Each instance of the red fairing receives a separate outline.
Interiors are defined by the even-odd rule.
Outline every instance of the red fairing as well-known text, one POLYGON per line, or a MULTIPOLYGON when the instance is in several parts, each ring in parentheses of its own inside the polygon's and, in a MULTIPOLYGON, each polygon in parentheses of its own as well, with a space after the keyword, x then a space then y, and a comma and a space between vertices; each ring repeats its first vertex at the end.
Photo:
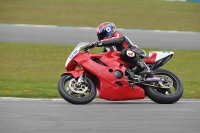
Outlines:
POLYGON ((110 100, 122 100, 139 99, 143 99, 145 95, 144 92, 144 90, 138 86, 135 86, 135 88, 131 88, 126 78, 125 73, 125 69, 127 69, 123 66, 120 66, 120 63, 123 62, 120 58, 120 52, 116 51, 111 51, 113 52, 109 52, 105 53, 105 56, 102 56, 100 59, 103 63, 107 65, 109 67, 105 67, 97 73, 97 77, 99 78, 99 82, 97 86, 97 87, 99 91, 99 98, 110 100), (114 72, 117 70, 121 70, 123 73, 123 77, 120 79, 118 79, 114 77, 114 72), (119 85, 120 84, 122 85, 119 85))
POLYGON ((71 70, 73 71, 68 71, 63 74, 64 75, 65 74, 69 74, 73 75, 74 79, 75 78, 81 77, 79 76, 82 75, 84 71, 83 69, 78 69, 80 70, 73 70, 75 71, 71 70))
MULTIPOLYGON (((71 73, 75 78, 79 77, 83 72, 85 70, 89 71, 89 72, 97 77, 99 81, 96 87, 97 87, 99 94, 98 93, 99 98, 110 100, 122 100, 139 99, 143 99, 145 96, 144 90, 138 86, 135 86, 135 88, 131 88, 127 80, 125 75, 125 71, 126 67, 124 65, 120 65, 121 62, 123 62, 120 58, 120 52, 116 51, 111 51, 113 52, 108 52, 100 54, 94 54, 84 53, 80 55, 82 56, 76 56, 73 60, 77 63, 76 65, 80 66, 84 69, 69 71, 66 73, 71 73), (115 70, 119 70, 123 72, 123 77, 119 79, 117 79, 114 75, 115 70), (92 58, 95 58, 100 60, 104 65, 99 64, 93 61, 92 58)), ((68 66, 65 68, 76 68, 73 66, 68 66)), ((68 65, 72 65, 74 64, 70 62, 68 65)))
POLYGON ((133 87, 135 88, 130 88, 128 84, 125 83, 127 82, 122 82, 122 83, 127 85, 122 86, 118 86, 114 84, 116 83, 108 84, 108 81, 102 81, 102 79, 99 85, 98 84, 99 92, 99 98, 100 98, 108 100, 116 101, 123 100, 140 99, 143 99, 145 96, 144 90, 138 86, 133 87))
POLYGON ((157 54, 156 52, 151 52, 148 58, 143 59, 143 61, 147 64, 151 64, 155 63, 156 58, 157 54))
MULTIPOLYGON (((125 75, 120 79, 117 79, 114 77, 112 72, 108 73, 106 72, 110 70, 105 69, 105 70, 98 74, 99 79, 99 83, 98 83, 97 87, 99 91, 99 98, 105 99, 108 100, 122 100, 139 99, 143 99, 145 95, 144 92, 144 90, 138 86, 136 86, 133 88, 130 87, 129 83, 128 83, 126 78, 125 75), (122 84, 123 85, 118 85, 118 83, 122 84), (106 74, 106 78, 105 76, 106 74)), ((113 71, 118 70, 117 68, 113 68, 113 71)), ((125 69, 123 67, 123 73, 125 69)))
MULTIPOLYGON (((71 60, 67 66, 64 68, 68 71, 75 70, 77 66, 77 63, 73 61, 75 60, 71 60)), ((79 53, 73 58, 77 57, 80 58, 83 53, 79 53)))

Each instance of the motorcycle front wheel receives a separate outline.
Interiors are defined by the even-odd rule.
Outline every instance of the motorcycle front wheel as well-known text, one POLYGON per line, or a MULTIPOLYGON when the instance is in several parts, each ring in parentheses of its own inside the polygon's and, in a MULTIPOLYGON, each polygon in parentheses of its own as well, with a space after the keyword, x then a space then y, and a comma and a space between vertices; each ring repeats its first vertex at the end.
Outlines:
POLYGON ((97 92, 96 91, 96 87, 95 87, 93 82, 88 77, 84 77, 84 80, 80 82, 76 79, 70 74, 65 74, 64 76, 63 74, 58 83, 58 90, 62 98, 69 102, 69 103, 76 104, 86 104, 91 102, 95 97, 97 92))
POLYGON ((171 84, 169 88, 160 88, 156 87, 148 86, 145 87, 145 92, 148 97, 153 101, 160 104, 171 104, 176 102, 182 97, 183 91, 183 87, 182 83, 178 77, 173 73, 167 70, 163 69, 158 69, 154 70, 155 75, 162 76, 168 79, 169 83, 166 83, 166 85, 167 87, 167 84, 171 84))

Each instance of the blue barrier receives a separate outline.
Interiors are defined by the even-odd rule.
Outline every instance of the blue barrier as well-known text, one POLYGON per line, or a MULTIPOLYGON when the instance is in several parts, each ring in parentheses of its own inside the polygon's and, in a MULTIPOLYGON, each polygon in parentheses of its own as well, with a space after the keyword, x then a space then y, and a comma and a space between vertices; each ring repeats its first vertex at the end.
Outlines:
POLYGON ((186 0, 189 2, 200 2, 200 0, 186 0))
POLYGON ((200 0, 165 0, 168 1, 175 1, 188 2, 200 2, 200 0))

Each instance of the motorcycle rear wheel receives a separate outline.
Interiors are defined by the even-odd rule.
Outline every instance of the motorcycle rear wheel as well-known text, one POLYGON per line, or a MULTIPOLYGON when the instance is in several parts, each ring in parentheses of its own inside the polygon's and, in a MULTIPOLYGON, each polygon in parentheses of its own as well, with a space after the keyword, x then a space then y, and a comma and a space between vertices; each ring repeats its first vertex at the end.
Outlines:
POLYGON ((87 104, 91 102, 95 97, 97 92, 93 82, 87 77, 85 77, 85 82, 81 82, 81 84, 79 88, 76 88, 76 79, 70 74, 64 74, 60 79, 58 83, 58 90, 62 98, 69 102, 69 103, 76 104, 87 104))
POLYGON ((183 86, 179 78, 173 73, 167 70, 163 69, 157 69, 155 70, 154 71, 155 75, 163 75, 167 76, 172 79, 173 83, 172 90, 173 88, 172 92, 170 89, 172 88, 164 89, 166 88, 158 88, 150 86, 146 86, 145 88, 145 92, 148 97, 153 101, 160 104, 171 104, 176 102, 182 97, 183 91, 183 86), (166 92, 168 89, 170 93, 169 94, 165 94, 165 90, 166 92))

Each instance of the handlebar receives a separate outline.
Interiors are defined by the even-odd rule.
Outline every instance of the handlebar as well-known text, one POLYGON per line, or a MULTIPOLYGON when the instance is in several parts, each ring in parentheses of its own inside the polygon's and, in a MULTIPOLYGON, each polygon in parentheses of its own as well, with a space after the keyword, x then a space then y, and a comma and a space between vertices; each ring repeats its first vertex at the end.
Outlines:
POLYGON ((82 49, 84 52, 89 52, 89 49, 86 47, 82 49))
POLYGON ((90 49, 95 47, 88 47, 89 44, 85 46, 82 50, 84 50, 84 52, 89 52, 89 48, 90 49))
POLYGON ((90 48, 86 46, 85 47, 81 49, 85 52, 89 52, 89 50, 90 48))

